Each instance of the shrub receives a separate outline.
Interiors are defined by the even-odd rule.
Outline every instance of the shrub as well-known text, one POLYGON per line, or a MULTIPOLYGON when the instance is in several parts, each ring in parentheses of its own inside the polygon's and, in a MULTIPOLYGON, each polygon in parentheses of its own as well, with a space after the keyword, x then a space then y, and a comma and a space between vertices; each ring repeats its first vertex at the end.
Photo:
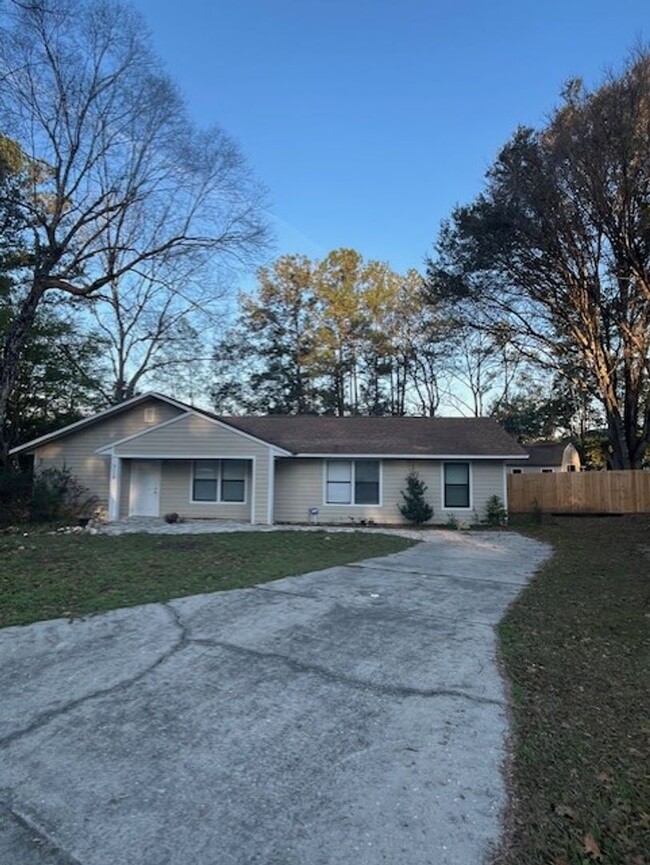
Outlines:
POLYGON ((8 467, 0 469, 0 525, 8 526, 13 524, 26 522, 29 518, 32 481, 31 472, 8 467))
POLYGON ((31 522, 47 522, 70 521, 82 517, 92 517, 97 504, 97 499, 88 495, 88 490, 82 486, 68 468, 49 468, 33 475, 31 471, 7 467, 0 471, 0 525, 6 526, 31 522))
POLYGON ((425 494, 427 490, 427 486, 419 477, 418 472, 412 472, 407 475, 406 480, 407 487, 406 492, 402 491, 401 494, 404 499, 404 503, 397 506, 405 519, 417 525, 423 524, 431 519, 433 515, 433 509, 429 503, 425 500, 425 494))
POLYGON ((502 526, 506 525, 508 516, 502 500, 498 495, 493 495, 487 500, 486 507, 486 520, 489 525, 496 526, 502 526))
POLYGON ((459 524, 458 520, 454 514, 450 514, 445 525, 447 529, 455 531, 459 529, 459 524))
POLYGON ((531 506, 531 512, 530 514, 531 520, 534 524, 541 525, 543 521, 543 514, 542 509, 537 499, 534 499, 531 506))

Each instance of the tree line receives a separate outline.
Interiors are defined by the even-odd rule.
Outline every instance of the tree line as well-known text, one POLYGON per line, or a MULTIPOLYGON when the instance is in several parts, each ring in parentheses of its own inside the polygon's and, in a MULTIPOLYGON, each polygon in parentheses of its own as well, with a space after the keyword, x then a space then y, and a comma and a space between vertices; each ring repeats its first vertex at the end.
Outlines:
POLYGON ((650 439, 650 54, 635 50, 620 74, 610 73, 592 90, 578 80, 567 83, 558 106, 541 129, 518 128, 496 157, 476 200, 456 208, 442 227, 422 271, 402 274, 349 248, 336 249, 318 261, 287 254, 258 270, 257 289, 241 296, 239 310, 220 338, 214 338, 236 270, 255 266, 269 246, 265 193, 230 137, 221 128, 199 129, 192 123, 182 99, 150 45, 141 18, 126 4, 93 0, 42 0, 27 4, 9 1, 0 12, 0 461, 6 461, 9 446, 93 409, 122 401, 147 386, 209 400, 218 411, 350 414, 435 414, 444 408, 472 415, 493 414, 521 438, 542 438, 559 430, 585 432, 602 423, 607 433, 610 466, 640 468, 650 439))

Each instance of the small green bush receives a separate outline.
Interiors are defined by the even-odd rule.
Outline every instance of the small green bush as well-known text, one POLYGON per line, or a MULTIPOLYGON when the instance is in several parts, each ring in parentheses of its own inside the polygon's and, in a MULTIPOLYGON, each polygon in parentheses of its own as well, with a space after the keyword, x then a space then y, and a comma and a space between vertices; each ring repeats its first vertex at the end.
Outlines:
POLYGON ((449 530, 455 531, 459 529, 459 524, 458 520, 454 514, 449 514, 445 527, 449 530))
POLYGON ((503 526, 507 524, 508 515, 501 497, 494 495, 487 500, 486 507, 486 522, 492 526, 503 526))
POLYGON ((533 523, 537 525, 541 525, 543 521, 543 514, 542 509, 537 499, 534 499, 532 503, 530 516, 533 523))
POLYGON ((425 500, 425 494, 427 490, 427 486, 419 477, 418 472, 410 472, 406 478, 407 487, 406 492, 402 491, 401 494, 404 499, 404 503, 398 505, 400 512, 405 519, 417 525, 425 523, 431 519, 433 515, 433 509, 429 503, 425 500))

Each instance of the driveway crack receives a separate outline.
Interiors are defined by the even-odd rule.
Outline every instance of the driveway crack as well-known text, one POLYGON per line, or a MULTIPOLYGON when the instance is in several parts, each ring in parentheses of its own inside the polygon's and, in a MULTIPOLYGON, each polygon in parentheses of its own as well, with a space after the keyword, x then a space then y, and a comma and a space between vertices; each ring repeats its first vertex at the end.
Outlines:
POLYGON ((31 817, 21 812, 12 804, 0 801, 0 806, 14 823, 29 835, 29 843, 38 845, 42 852, 47 855, 47 861, 55 865, 83 865, 81 861, 60 846, 43 827, 31 817))
POLYGON ((34 720, 24 727, 13 732, 0 739, 0 749, 31 734, 46 725, 51 721, 67 714, 87 702, 125 690, 147 676, 188 644, 189 640, 189 634, 178 612, 168 602, 159 605, 165 609, 178 632, 178 636, 171 646, 144 668, 132 676, 107 687, 100 688, 55 708, 42 712, 34 720))
POLYGON ((457 689, 434 688, 430 689, 396 685, 386 685, 335 673, 324 667, 299 661, 276 652, 265 652, 214 639, 212 638, 188 638, 188 643, 218 647, 238 654, 281 663, 300 674, 314 675, 326 680, 355 690, 368 691, 381 695, 403 698, 430 698, 445 697, 466 700, 475 704, 504 706, 503 701, 471 694, 457 689))

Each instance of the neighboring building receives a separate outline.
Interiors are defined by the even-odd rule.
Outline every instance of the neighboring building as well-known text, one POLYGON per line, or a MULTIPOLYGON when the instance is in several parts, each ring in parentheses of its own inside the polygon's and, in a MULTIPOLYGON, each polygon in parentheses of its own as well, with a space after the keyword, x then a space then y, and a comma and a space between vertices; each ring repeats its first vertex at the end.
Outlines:
POLYGON ((572 443, 562 442, 544 442, 546 443, 527 444, 521 445, 529 455, 528 461, 524 464, 514 464, 508 465, 508 472, 513 473, 536 473, 577 472, 581 471, 581 462, 579 453, 572 443))
POLYGON ((506 463, 528 459, 524 450, 491 418, 342 417, 314 416, 220 417, 156 393, 140 395, 94 416, 13 449, 12 453, 33 454, 35 471, 66 466, 105 508, 109 520, 130 516, 160 516, 173 511, 184 517, 228 519, 258 523, 350 523, 364 520, 385 524, 405 522, 397 510, 409 471, 417 471, 428 486, 427 498, 434 509, 433 522, 444 523, 453 515, 461 522, 484 518, 487 500, 495 494, 506 503, 506 463))

